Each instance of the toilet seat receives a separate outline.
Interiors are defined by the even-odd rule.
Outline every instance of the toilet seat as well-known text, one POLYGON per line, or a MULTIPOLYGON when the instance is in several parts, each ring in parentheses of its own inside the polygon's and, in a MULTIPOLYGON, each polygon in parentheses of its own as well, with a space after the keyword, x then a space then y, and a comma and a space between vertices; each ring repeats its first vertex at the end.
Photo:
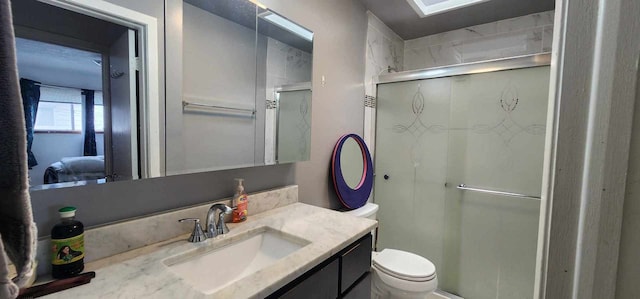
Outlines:
POLYGON ((383 273, 392 277, 402 280, 414 282, 426 282, 432 280, 436 277, 436 270, 434 264, 428 260, 418 255, 408 252, 392 249, 384 249, 373 257, 372 260, 373 267, 383 273))

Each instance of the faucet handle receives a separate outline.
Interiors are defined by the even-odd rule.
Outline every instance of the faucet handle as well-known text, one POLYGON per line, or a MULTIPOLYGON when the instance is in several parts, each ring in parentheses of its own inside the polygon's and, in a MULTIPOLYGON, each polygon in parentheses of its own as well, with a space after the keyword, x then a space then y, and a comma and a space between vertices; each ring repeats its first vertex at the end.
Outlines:
POLYGON ((229 229, 225 222, 224 217, 225 214, 231 214, 235 208, 232 208, 226 205, 222 204, 218 204, 216 205, 220 212, 218 215, 218 220, 216 230, 218 235, 225 234, 229 232, 229 229))
POLYGON ((207 238, 200 224, 200 219, 196 218, 186 218, 178 220, 179 222, 194 221, 194 228, 188 240, 188 241, 193 243, 205 241, 207 238))

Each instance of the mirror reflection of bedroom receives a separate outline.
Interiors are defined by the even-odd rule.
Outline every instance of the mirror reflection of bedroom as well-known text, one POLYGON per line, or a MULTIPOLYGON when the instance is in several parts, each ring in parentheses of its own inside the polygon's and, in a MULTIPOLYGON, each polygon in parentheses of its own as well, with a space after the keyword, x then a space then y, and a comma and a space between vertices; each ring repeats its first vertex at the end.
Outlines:
POLYGON ((32 0, 12 2, 16 38, 16 47, 27 134, 27 144, 29 173, 32 189, 53 188, 108 181, 138 178, 137 113, 137 76, 134 63, 135 55, 135 32, 125 27, 32 0), (80 24, 94 24, 85 26, 67 26, 71 23, 80 24))
POLYGON ((16 42, 21 90, 23 97, 23 104, 28 112, 36 114, 34 128, 28 128, 33 137, 29 154, 30 180, 33 185, 48 184, 82 180, 105 179, 104 162, 104 106, 102 90, 101 61, 100 54, 47 43, 17 37, 16 42))

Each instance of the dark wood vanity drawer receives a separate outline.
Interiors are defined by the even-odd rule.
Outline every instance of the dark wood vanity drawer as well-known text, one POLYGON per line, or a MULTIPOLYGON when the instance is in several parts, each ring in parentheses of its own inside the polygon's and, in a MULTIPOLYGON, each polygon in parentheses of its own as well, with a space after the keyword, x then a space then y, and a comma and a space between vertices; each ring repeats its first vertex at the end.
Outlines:
POLYGON ((354 286, 344 294, 343 299, 371 299, 371 274, 372 273, 368 272, 358 280, 354 286))
POLYGON ((348 289, 360 278, 366 273, 370 271, 371 263, 372 240, 371 233, 358 242, 354 243, 352 247, 348 248, 340 257, 341 265, 341 288, 340 293, 344 292, 348 289))
POLYGON ((371 280, 370 270, 371 262, 371 253, 372 235, 368 234, 335 254, 315 267, 278 290, 267 297, 267 299, 277 298, 298 299, 324 299, 347 298, 370 298, 371 280))
POLYGON ((337 278, 339 273, 339 260, 335 258, 335 260, 311 275, 289 290, 278 298, 295 299, 299 299, 303 298, 308 299, 334 299, 338 297, 338 282, 337 278))

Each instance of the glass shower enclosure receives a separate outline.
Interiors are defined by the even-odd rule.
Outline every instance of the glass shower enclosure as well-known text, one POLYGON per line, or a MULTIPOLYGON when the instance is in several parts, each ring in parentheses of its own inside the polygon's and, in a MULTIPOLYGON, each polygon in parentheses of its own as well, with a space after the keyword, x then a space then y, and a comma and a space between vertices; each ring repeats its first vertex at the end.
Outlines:
POLYGON ((549 54, 544 54, 381 76, 377 87, 374 201, 380 205, 377 249, 394 248, 416 253, 432 261, 436 266, 440 289, 467 298, 533 298, 538 228, 549 83, 549 54))

